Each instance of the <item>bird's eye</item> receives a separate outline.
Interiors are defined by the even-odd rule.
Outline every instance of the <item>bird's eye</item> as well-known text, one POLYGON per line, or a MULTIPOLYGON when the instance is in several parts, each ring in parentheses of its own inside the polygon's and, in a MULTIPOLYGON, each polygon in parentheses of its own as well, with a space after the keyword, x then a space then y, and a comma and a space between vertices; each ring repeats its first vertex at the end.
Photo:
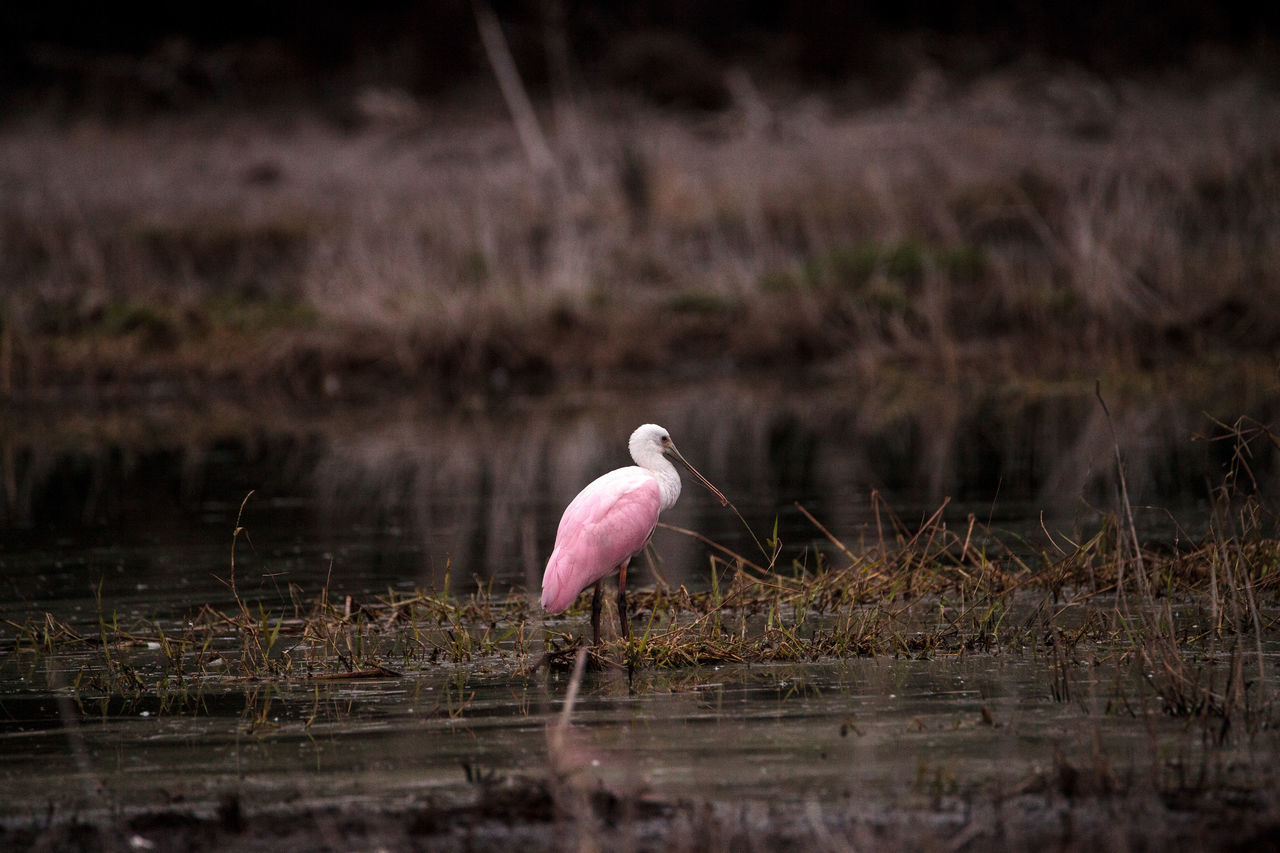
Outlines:
POLYGON ((670 444, 671 442, 669 435, 663 435, 661 438, 661 442, 664 444, 670 444))

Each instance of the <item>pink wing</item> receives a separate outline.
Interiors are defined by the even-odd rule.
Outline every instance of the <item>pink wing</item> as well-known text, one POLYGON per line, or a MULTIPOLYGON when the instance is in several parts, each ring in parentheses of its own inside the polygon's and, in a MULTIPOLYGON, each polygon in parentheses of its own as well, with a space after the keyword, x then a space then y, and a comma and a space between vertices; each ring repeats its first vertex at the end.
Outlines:
POLYGON ((555 546, 544 573, 541 603, 546 612, 558 613, 567 608, 582 590, 615 571, 620 564, 642 548, 654 530, 661 507, 659 485, 652 474, 637 466, 614 470, 598 478, 581 491, 564 511, 558 530, 555 546))

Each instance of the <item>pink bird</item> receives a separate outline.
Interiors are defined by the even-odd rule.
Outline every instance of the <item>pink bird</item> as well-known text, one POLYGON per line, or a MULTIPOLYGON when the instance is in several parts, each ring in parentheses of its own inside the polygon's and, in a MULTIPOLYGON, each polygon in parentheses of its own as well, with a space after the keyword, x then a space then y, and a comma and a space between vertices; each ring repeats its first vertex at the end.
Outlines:
POLYGON ((558 526, 555 546, 546 567, 542 585, 541 604, 545 611, 556 614, 567 609, 584 589, 593 585, 592 614, 593 644, 599 646, 602 579, 616 572, 619 576, 617 603, 622 636, 630 637, 626 603, 626 569, 633 555, 642 550, 652 535, 660 514, 675 504, 681 492, 681 478, 668 457, 679 462, 726 506, 726 497, 689 464, 676 449, 666 429, 654 424, 645 424, 634 431, 629 440, 629 451, 636 465, 612 470, 586 486, 567 507, 558 526))

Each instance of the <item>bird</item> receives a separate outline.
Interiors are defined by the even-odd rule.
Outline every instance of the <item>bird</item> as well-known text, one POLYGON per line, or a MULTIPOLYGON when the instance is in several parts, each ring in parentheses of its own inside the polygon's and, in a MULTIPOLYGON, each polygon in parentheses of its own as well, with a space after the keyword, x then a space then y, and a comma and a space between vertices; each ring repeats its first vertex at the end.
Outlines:
POLYGON ((542 578, 541 604, 545 612, 554 614, 565 611, 587 587, 594 585, 592 604, 593 647, 600 644, 601 583, 605 577, 618 573, 617 606, 622 637, 630 638, 626 601, 626 575, 630 559, 644 548, 656 527, 660 514, 674 506, 681 493, 681 477, 671 461, 679 462, 720 500, 722 506, 729 504, 724 495, 684 459, 675 446, 667 429, 655 424, 643 424, 632 433, 627 444, 635 465, 612 470, 587 485, 567 506, 558 525, 555 544, 542 578))

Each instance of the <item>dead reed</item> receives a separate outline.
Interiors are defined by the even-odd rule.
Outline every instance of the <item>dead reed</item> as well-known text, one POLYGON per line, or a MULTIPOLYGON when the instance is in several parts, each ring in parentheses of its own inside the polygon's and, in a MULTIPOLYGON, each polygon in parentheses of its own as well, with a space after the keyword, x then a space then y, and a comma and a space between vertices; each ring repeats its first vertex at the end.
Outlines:
POLYGON ((427 127, 338 131, 312 115, 268 127, 242 116, 180 117, 122 126, 8 125, 0 131, 0 170, 11 176, 0 210, 0 391, 24 394, 59 384, 108 383, 159 376, 277 383, 294 395, 337 395, 349 374, 398 382, 431 378, 459 392, 494 380, 543 383, 601 369, 653 369, 666 360, 734 357, 746 365, 848 361, 853 368, 907 359, 954 370, 975 362, 1012 371, 1149 364, 1274 342, 1280 322, 1266 295, 1277 268, 1277 101, 1266 84, 1245 74, 1204 89, 1095 79, 1065 69, 1024 80, 998 74, 946 88, 947 99, 844 114, 820 93, 764 103, 764 122, 748 123, 734 109, 710 121, 601 100, 540 144, 559 179, 550 191, 503 115, 447 112, 427 127), (1026 364, 1026 341, 1036 342, 1037 365, 1026 364))
MULTIPOLYGON (((1200 541, 1154 547, 1139 543, 1126 505, 1081 542, 1050 534, 1038 545, 1006 542, 972 516, 957 527, 946 521, 945 503, 919 526, 906 525, 875 495, 876 538, 853 550, 801 507, 823 539, 784 566, 755 560, 711 542, 706 585, 698 588, 657 586, 633 595, 632 638, 606 641, 595 664, 633 669, 693 667, 716 663, 803 662, 854 656, 889 655, 923 659, 973 655, 1028 654, 1044 661, 1053 699, 1072 702, 1078 680, 1102 663, 1114 671, 1112 707, 1121 713, 1153 698, 1167 714, 1200 722, 1208 738, 1219 741, 1275 723, 1275 681, 1264 652, 1280 631, 1275 604, 1280 593, 1280 541, 1275 536, 1275 517, 1247 486, 1252 475, 1248 460, 1261 443, 1276 445, 1276 434, 1255 423, 1222 424, 1209 440, 1234 442, 1236 463, 1217 496, 1210 533, 1200 541)), ((81 705, 105 708, 146 701, 172 713, 198 712, 204 691, 212 686, 401 677, 436 666, 483 665, 527 677, 539 668, 568 666, 583 647, 584 604, 552 622, 538 615, 522 590, 499 592, 478 580, 460 591, 447 578, 441 589, 334 600, 327 585, 314 598, 292 587, 284 609, 244 600, 235 587, 235 550, 248 536, 237 522, 228 584, 235 606, 225 610, 205 605, 181 625, 147 621, 123 626, 114 614, 100 612, 96 626, 77 628, 51 614, 16 625, 15 651, 50 656, 78 653, 81 664, 72 686, 81 705)), ((461 688, 449 707, 459 712, 467 705, 461 688)))

